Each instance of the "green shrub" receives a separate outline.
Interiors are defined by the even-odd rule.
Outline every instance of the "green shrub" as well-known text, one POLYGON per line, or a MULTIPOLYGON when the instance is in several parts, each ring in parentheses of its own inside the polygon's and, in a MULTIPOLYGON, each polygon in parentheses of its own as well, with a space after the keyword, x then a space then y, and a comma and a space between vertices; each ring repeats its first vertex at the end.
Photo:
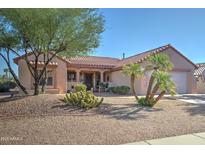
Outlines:
POLYGON ((0 92, 9 92, 9 90, 15 88, 16 87, 16 83, 12 81, 1 81, 0 84, 0 92))
POLYGON ((11 81, 7 81, 9 85, 10 89, 13 89, 17 86, 15 82, 11 81))
POLYGON ((154 98, 150 101, 148 101, 144 98, 146 97, 143 97, 139 99, 138 102, 140 105, 145 106, 153 107, 156 103, 154 98))
POLYGON ((64 96, 64 101, 66 104, 80 107, 88 109, 91 108, 99 106, 103 101, 104 100, 103 98, 99 99, 91 92, 84 91, 80 91, 80 92, 71 93, 67 93, 65 97, 64 96))
POLYGON ((76 84, 75 89, 76 92, 84 91, 85 92, 87 88, 88 87, 84 84, 76 84))
POLYGON ((9 92, 10 89, 9 84, 5 83, 0 83, 0 92, 9 92))
POLYGON ((126 86, 118 86, 114 87, 110 87, 109 90, 114 93, 116 94, 125 95, 129 93, 130 89, 130 87, 126 86))
POLYGON ((109 83, 100 82, 99 85, 101 88, 108 88, 109 84, 109 83))

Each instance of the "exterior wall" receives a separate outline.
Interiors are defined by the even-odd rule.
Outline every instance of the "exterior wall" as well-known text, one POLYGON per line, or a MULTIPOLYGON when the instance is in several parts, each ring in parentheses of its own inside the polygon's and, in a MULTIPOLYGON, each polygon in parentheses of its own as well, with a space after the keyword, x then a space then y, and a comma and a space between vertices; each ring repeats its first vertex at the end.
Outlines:
POLYGON ((205 81, 202 81, 202 78, 200 77, 197 82, 197 93, 201 94, 205 94, 205 81))
POLYGON ((58 65, 55 71, 56 78, 55 82, 56 81, 55 85, 57 89, 58 88, 59 89, 59 93, 66 93, 67 91, 67 67, 66 63, 61 60, 57 58, 55 60, 58 64, 58 65))
POLYGON ((18 61, 18 65, 19 65, 18 67, 19 79, 21 83, 28 91, 31 90, 32 85, 31 83, 32 77, 26 63, 23 59, 22 59, 18 61))
POLYGON ((193 70, 195 69, 193 65, 186 60, 180 55, 172 49, 170 48, 167 49, 167 50, 162 53, 166 53, 168 56, 169 54, 169 56, 171 60, 174 65, 174 68, 187 69, 193 70))
MULTIPOLYGON (((112 86, 127 86, 131 87, 130 81, 130 77, 125 76, 122 72, 123 71, 114 71, 116 72, 112 72, 112 86)), ((140 94, 141 94, 141 87, 140 89, 141 85, 141 80, 136 80, 135 84, 136 90, 137 93, 140 94)))
MULTIPOLYGON (((65 62, 57 58, 55 58, 51 61, 53 62, 57 62, 58 64, 58 66, 56 67, 48 67, 48 69, 52 69, 53 71, 53 86, 46 88, 55 88, 59 90, 59 93, 66 93, 67 89, 67 66, 65 62)), ((33 88, 33 80, 34 82, 32 75, 31 75, 26 63, 24 59, 20 59, 18 62, 19 68, 19 76, 20 82, 21 82, 23 86, 25 86, 28 91, 32 90, 33 88)), ((32 55, 27 58, 30 60, 34 60, 34 56, 32 55)), ((39 58, 39 61, 43 61, 43 56, 42 54, 39 58)), ((43 68, 39 67, 39 70, 43 68)))
POLYGON ((197 82, 194 76, 194 71, 190 71, 189 73, 188 71, 187 78, 187 83, 188 89, 188 93, 197 93, 197 82))

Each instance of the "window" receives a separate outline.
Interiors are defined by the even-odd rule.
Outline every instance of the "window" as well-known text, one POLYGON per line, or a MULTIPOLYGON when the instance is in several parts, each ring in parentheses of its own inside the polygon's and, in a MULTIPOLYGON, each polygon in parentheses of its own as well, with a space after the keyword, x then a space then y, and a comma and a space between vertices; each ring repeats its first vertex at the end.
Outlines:
MULTIPOLYGON (((47 84, 45 85, 49 86, 52 86, 53 84, 53 74, 52 70, 48 70, 47 73, 47 84)), ((43 76, 40 82, 40 85, 43 85, 44 80, 44 76, 43 76)), ((43 70, 39 70, 39 75, 42 71, 43 70)))
POLYGON ((68 71, 67 74, 67 81, 72 82, 72 81, 76 81, 76 72, 72 71, 68 71))
POLYGON ((53 72, 52 71, 48 71, 47 74, 47 86, 52 86, 53 84, 53 72))

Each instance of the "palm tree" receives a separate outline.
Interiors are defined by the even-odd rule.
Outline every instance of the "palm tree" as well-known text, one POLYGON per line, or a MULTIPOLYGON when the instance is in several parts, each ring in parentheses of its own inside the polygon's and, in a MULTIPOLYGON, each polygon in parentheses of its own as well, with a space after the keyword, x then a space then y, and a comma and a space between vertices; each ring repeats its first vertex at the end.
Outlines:
MULTIPOLYGON (((148 60, 150 64, 150 65, 147 66, 147 71, 151 71, 151 70, 153 71, 151 75, 147 91, 146 97, 146 101, 148 101, 153 86, 154 78, 154 73, 158 71, 166 71, 164 72, 171 71, 173 69, 173 65, 170 60, 169 56, 166 54, 161 53, 159 54, 158 54, 151 56, 148 60)), ((155 91, 157 88, 156 86, 155 91)))
POLYGON ((148 102, 152 102, 153 99, 157 92, 160 91, 160 93, 154 101, 154 103, 157 103, 163 96, 166 92, 168 92, 172 95, 174 95, 177 93, 175 92, 176 88, 174 82, 172 81, 170 75, 166 72, 162 71, 158 71, 154 73, 153 72, 154 81, 155 85, 151 93, 149 99, 148 97, 148 102))
POLYGON ((135 79, 140 77, 143 76, 144 72, 144 71, 141 66, 140 64, 139 64, 134 63, 130 64, 123 66, 123 74, 127 75, 125 76, 130 76, 131 80, 130 78, 131 84, 131 90, 136 99, 136 100, 140 100, 139 99, 136 93, 135 86, 135 79))

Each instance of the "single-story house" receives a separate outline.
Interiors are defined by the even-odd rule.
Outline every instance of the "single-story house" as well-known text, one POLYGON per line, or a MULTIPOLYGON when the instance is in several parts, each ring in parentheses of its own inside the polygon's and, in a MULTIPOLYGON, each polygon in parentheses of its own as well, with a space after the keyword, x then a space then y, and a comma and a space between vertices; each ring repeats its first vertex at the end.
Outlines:
MULTIPOLYGON (((173 70, 170 73, 173 79, 176 84, 177 92, 180 93, 196 93, 196 80, 194 76, 194 71, 197 67, 194 63, 187 58, 181 53, 172 46, 170 45, 165 45, 133 56, 120 59, 107 57, 87 56, 67 58, 57 57, 50 62, 48 66, 48 73, 47 90, 54 91, 58 93, 65 93, 70 90, 78 83, 83 83, 87 85, 88 89, 92 89, 96 90, 100 82, 105 82, 109 83, 109 86, 122 86, 120 85, 130 86, 130 78, 122 74, 122 66, 131 63, 139 63, 143 66, 145 66, 147 62, 148 57, 160 53, 166 53, 170 58, 174 66, 173 70)), ((25 56, 21 56, 14 59, 14 61, 18 66, 20 82, 29 90, 33 90, 33 80, 31 75, 23 58, 25 56)), ((147 88, 150 75, 148 72, 144 77, 136 81, 136 89, 137 93, 142 95, 146 93, 147 88)), ((43 55, 41 55, 39 63, 39 70, 42 69, 43 64, 43 55)), ((31 64, 34 64, 33 54, 29 55, 29 60, 31 64)))
POLYGON ((198 68, 195 70, 194 75, 196 77, 197 83, 197 93, 204 94, 205 92, 205 63, 201 63, 197 64, 198 68))

